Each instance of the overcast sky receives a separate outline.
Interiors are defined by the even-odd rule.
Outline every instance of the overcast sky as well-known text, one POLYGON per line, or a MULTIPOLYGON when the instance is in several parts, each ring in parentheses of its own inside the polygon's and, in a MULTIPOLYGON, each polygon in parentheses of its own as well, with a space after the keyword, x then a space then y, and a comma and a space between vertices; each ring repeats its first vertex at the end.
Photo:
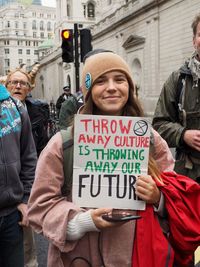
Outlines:
POLYGON ((56 0, 42 0, 42 4, 46 6, 56 7, 56 0))

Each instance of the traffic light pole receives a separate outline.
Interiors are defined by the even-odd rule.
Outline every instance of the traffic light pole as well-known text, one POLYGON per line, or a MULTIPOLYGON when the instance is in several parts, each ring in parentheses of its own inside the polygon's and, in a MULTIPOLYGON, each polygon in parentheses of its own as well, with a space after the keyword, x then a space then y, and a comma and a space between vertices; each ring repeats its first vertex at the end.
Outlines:
POLYGON ((74 33, 75 49, 75 63, 74 61, 75 66, 75 70, 76 86, 76 91, 77 93, 80 89, 79 73, 79 66, 80 68, 79 59, 78 43, 78 35, 79 37, 78 28, 78 24, 74 24, 74 33))

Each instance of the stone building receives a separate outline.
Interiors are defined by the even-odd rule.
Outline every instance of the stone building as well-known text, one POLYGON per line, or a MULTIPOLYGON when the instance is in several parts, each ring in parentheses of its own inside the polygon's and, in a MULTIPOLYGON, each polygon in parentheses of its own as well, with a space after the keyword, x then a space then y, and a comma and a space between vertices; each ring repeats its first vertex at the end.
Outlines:
MULTIPOLYGON (((61 44, 62 42, 61 33, 63 29, 74 29, 74 24, 77 24, 78 31, 84 28, 87 28, 94 24, 96 20, 95 9, 96 11, 96 1, 92 0, 57 0, 56 5, 56 16, 55 39, 55 46, 44 58, 40 60, 41 66, 39 73, 37 76, 36 87, 33 91, 33 96, 39 98, 45 98, 49 102, 53 102, 55 103, 59 95, 63 92, 62 88, 66 85, 70 85, 72 93, 78 90, 80 88, 76 88, 76 77, 77 73, 75 72, 74 63, 63 63, 61 55, 61 44)), ((82 64, 80 63, 80 69, 82 64)))
MULTIPOLYGON (((138 90, 138 95, 142 102, 147 115, 152 117, 159 93, 165 80, 172 71, 178 68, 193 51, 191 23, 195 15, 200 11, 199 0, 190 1, 186 0, 102 0, 93 2, 95 6, 95 20, 89 21, 91 24, 93 40, 93 48, 104 48, 112 50, 122 56, 126 60, 130 67, 138 90)), ((55 100, 62 91, 62 86, 67 83, 70 75, 71 84, 75 86, 75 81, 73 69, 73 64, 62 65, 61 52, 58 48, 54 56, 50 55, 45 60, 40 82, 43 81, 43 87, 46 87, 43 97, 49 100, 55 100), (58 59, 52 61, 53 57, 58 59)), ((81 22, 85 18, 74 14, 75 7, 73 6, 72 1, 57 0, 57 17, 62 18, 60 24, 57 22, 56 32, 57 36, 57 45, 62 43, 58 37, 60 33, 58 30, 64 27, 70 27, 70 23, 77 21, 81 22), (69 16, 66 15, 69 11, 69 16)), ((83 15, 85 5, 91 1, 73 1, 75 5, 79 3, 77 10, 83 15)), ((38 90, 37 95, 40 96, 41 90, 38 90)))
POLYGON ((193 51, 192 40, 192 34, 191 23, 194 17, 200 11, 199 0, 190 1, 184 0, 160 0, 156 1, 152 0, 113 1, 103 0, 98 2, 98 7, 104 14, 104 10, 111 10, 112 2, 124 3, 112 13, 110 13, 104 18, 96 23, 92 30, 93 40, 93 47, 102 47, 110 49, 121 55, 127 62, 131 68, 133 77, 136 83, 139 97, 143 104, 146 114, 150 116, 153 114, 159 93, 165 80, 172 71, 178 68, 193 51))
POLYGON ((38 46, 46 39, 54 37, 54 31, 56 15, 56 11, 55 8, 43 6, 41 5, 41 1, 32 1, 31 0, 32 4, 21 4, 27 2, 22 0, 20 1, 9 0, 5 0, 0 2, 0 76, 7 74, 8 71, 14 69, 24 63, 29 69, 38 59, 38 46))

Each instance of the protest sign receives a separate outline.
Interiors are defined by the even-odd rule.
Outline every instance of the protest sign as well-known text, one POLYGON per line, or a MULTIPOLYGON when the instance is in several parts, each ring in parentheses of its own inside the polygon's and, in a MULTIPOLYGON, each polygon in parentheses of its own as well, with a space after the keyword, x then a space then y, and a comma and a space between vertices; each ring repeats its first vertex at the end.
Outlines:
POLYGON ((145 209, 145 202, 137 198, 135 191, 135 184, 138 174, 147 174, 150 138, 150 125, 147 118, 135 117, 105 116, 87 115, 76 115, 75 119, 74 148, 73 183, 72 195, 73 202, 82 207, 89 207, 93 208, 102 207, 109 207, 121 209, 128 209, 141 210, 145 209))

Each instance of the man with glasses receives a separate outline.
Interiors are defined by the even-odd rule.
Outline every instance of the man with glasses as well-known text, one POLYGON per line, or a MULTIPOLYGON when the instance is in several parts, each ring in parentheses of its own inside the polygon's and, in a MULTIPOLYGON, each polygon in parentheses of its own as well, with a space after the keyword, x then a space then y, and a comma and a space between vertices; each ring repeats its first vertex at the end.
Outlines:
POLYGON ((24 267, 23 238, 23 233, 22 226, 26 227, 29 224, 27 216, 27 202, 29 197, 35 174, 35 170, 37 157, 35 146, 31 130, 31 126, 29 117, 21 102, 12 98, 9 93, 3 85, 0 85, 0 165, 0 266, 11 266, 24 267))
POLYGON ((33 89, 32 82, 30 75, 21 69, 17 69, 9 74, 5 83, 5 84, 7 88, 10 92, 13 97, 19 99, 24 105, 28 112, 31 122, 32 127, 32 131, 36 147, 38 156, 42 150, 46 145, 48 141, 47 128, 48 121, 49 115, 49 108, 47 102, 46 104, 47 114, 45 118, 44 119, 42 108, 41 109, 42 102, 40 103, 41 105, 37 105, 33 98, 29 96, 32 89, 33 89))
MULTIPOLYGON (((28 96, 33 88, 33 81, 31 78, 30 74, 21 69, 16 69, 16 70, 8 74, 5 84, 6 86, 12 96, 13 97, 20 100, 24 105, 28 112, 32 127, 32 132, 38 156, 47 143, 48 141, 47 130, 48 118, 44 121, 45 120, 40 106, 36 104, 36 100, 28 96)), ((25 267, 37 267, 38 263, 34 235, 32 229, 29 227, 24 227, 24 238, 25 260, 25 267)), ((47 117, 49 117, 49 109, 47 111, 47 117)), ((47 108, 48 109, 48 104, 46 104, 47 108)), ((44 242, 47 246, 48 244, 44 242)), ((23 137, 26 138, 26 136, 23 137)))

